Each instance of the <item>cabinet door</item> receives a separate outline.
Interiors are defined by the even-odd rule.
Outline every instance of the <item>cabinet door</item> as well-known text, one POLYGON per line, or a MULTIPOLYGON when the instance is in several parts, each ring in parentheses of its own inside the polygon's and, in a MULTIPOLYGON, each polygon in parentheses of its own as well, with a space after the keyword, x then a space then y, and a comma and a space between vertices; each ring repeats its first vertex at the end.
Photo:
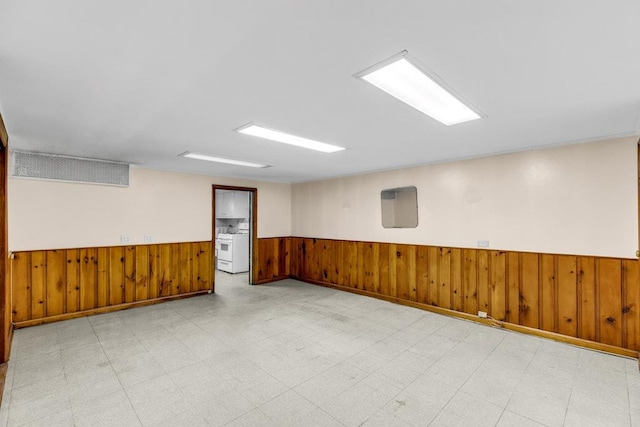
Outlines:
POLYGON ((234 192, 233 214, 234 218, 249 218, 249 203, 250 193, 245 191, 240 192, 234 192))
POLYGON ((223 218, 228 218, 232 217, 233 207, 233 200, 234 192, 228 191, 222 192, 221 203, 221 208, 218 217, 223 218))

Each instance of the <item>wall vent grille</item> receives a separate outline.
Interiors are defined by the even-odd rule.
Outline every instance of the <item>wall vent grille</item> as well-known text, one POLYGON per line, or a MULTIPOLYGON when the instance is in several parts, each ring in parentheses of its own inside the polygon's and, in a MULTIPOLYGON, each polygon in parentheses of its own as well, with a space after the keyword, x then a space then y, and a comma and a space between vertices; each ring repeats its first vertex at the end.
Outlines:
POLYGON ((59 180, 71 182, 101 184, 119 186, 129 186, 129 164, 110 161, 74 157, 51 154, 17 151, 13 151, 12 176, 19 177, 49 180, 59 180))

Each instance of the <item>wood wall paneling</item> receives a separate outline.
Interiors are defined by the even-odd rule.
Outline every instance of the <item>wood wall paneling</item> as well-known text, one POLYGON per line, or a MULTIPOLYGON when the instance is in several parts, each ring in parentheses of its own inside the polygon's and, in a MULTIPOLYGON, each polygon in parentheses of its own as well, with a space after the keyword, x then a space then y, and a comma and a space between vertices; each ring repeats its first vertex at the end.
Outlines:
POLYGON ((330 286, 340 286, 373 296, 409 304, 416 303, 477 317, 478 310, 486 311, 494 319, 552 336, 560 336, 636 351, 640 349, 640 282, 638 261, 568 255, 544 254, 505 251, 352 241, 340 241, 293 237, 290 244, 296 252, 291 259, 291 274, 299 279, 330 286), (342 270, 340 274, 333 274, 335 269, 342 270))
MULTIPOLYGON (((341 287, 370 295, 410 304, 425 304, 437 310, 452 310, 476 318, 478 310, 486 311, 495 319, 531 329, 636 351, 640 350, 640 282, 638 261, 580 256, 531 253, 323 239, 278 237, 259 239, 259 283, 294 277, 315 283, 341 287)), ((119 307, 132 303, 205 291, 212 288, 211 241, 137 246, 18 252, 13 260, 13 320, 19 325, 47 318, 56 319, 105 307, 119 307)))
MULTIPOLYGON (((257 284, 266 283, 287 278, 293 275, 291 270, 292 258, 296 257, 301 260, 300 252, 304 243, 301 241, 297 243, 298 247, 293 249, 291 239, 287 237, 277 237, 273 238, 264 238, 258 239, 258 265, 253 267, 257 272, 257 284)), ((325 268, 320 274, 328 276, 323 280, 337 280, 336 273, 329 268, 325 268)), ((318 255, 321 259, 317 263, 318 266, 325 265, 323 258, 325 250, 323 246, 318 255)), ((333 247, 326 249, 326 253, 334 253, 333 247)), ((326 262, 337 262, 327 257, 326 262)), ((327 242, 329 246, 333 242, 327 242)), ((314 246, 313 249, 319 249, 314 246)))
POLYGON ((130 306, 137 303, 145 303, 165 297, 176 297, 209 291, 213 283, 211 259, 211 242, 169 243, 168 244, 49 250, 16 252, 12 261, 13 322, 20 326, 74 317, 79 313, 90 314, 105 308, 130 306))

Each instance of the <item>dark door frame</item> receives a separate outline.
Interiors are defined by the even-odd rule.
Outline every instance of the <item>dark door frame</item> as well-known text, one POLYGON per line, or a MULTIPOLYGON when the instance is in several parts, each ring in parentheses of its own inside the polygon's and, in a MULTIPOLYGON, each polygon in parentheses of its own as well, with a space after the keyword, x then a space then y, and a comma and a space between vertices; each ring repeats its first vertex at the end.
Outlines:
POLYGON ((0 363, 8 362, 12 336, 11 311, 10 272, 8 241, 8 208, 7 197, 9 149, 8 135, 0 114, 0 226, 2 231, 0 235, 0 363))
MULTIPOLYGON (((213 184, 212 189, 212 260, 215 252, 216 208, 216 190, 248 191, 252 193, 251 220, 251 244, 250 246, 251 256, 249 280, 249 284, 254 284, 257 282, 258 268, 258 232, 257 228, 258 206, 258 192, 257 188, 222 185, 213 184)), ((213 290, 215 293, 215 271, 216 267, 214 264, 213 273, 213 290)))

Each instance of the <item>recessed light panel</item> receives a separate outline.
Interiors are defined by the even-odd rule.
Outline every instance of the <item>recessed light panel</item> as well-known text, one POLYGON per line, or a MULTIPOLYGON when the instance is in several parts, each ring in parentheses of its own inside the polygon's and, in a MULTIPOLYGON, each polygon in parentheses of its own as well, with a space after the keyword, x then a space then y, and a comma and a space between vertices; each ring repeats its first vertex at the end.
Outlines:
POLYGON ((271 166, 269 165, 259 164, 245 161, 225 158, 196 153, 186 152, 179 155, 182 157, 199 160, 235 165, 248 167, 259 168, 266 168, 271 166))
POLYGON ((407 57, 408 52, 404 51, 382 63, 367 69, 354 76, 370 83, 421 112, 447 125, 455 124, 482 118, 479 114, 463 103, 433 78, 410 61, 407 57))
POLYGON ((301 137, 276 130, 263 127, 252 123, 250 123, 235 130, 241 133, 279 142, 322 152, 329 153, 345 150, 345 148, 301 137))

